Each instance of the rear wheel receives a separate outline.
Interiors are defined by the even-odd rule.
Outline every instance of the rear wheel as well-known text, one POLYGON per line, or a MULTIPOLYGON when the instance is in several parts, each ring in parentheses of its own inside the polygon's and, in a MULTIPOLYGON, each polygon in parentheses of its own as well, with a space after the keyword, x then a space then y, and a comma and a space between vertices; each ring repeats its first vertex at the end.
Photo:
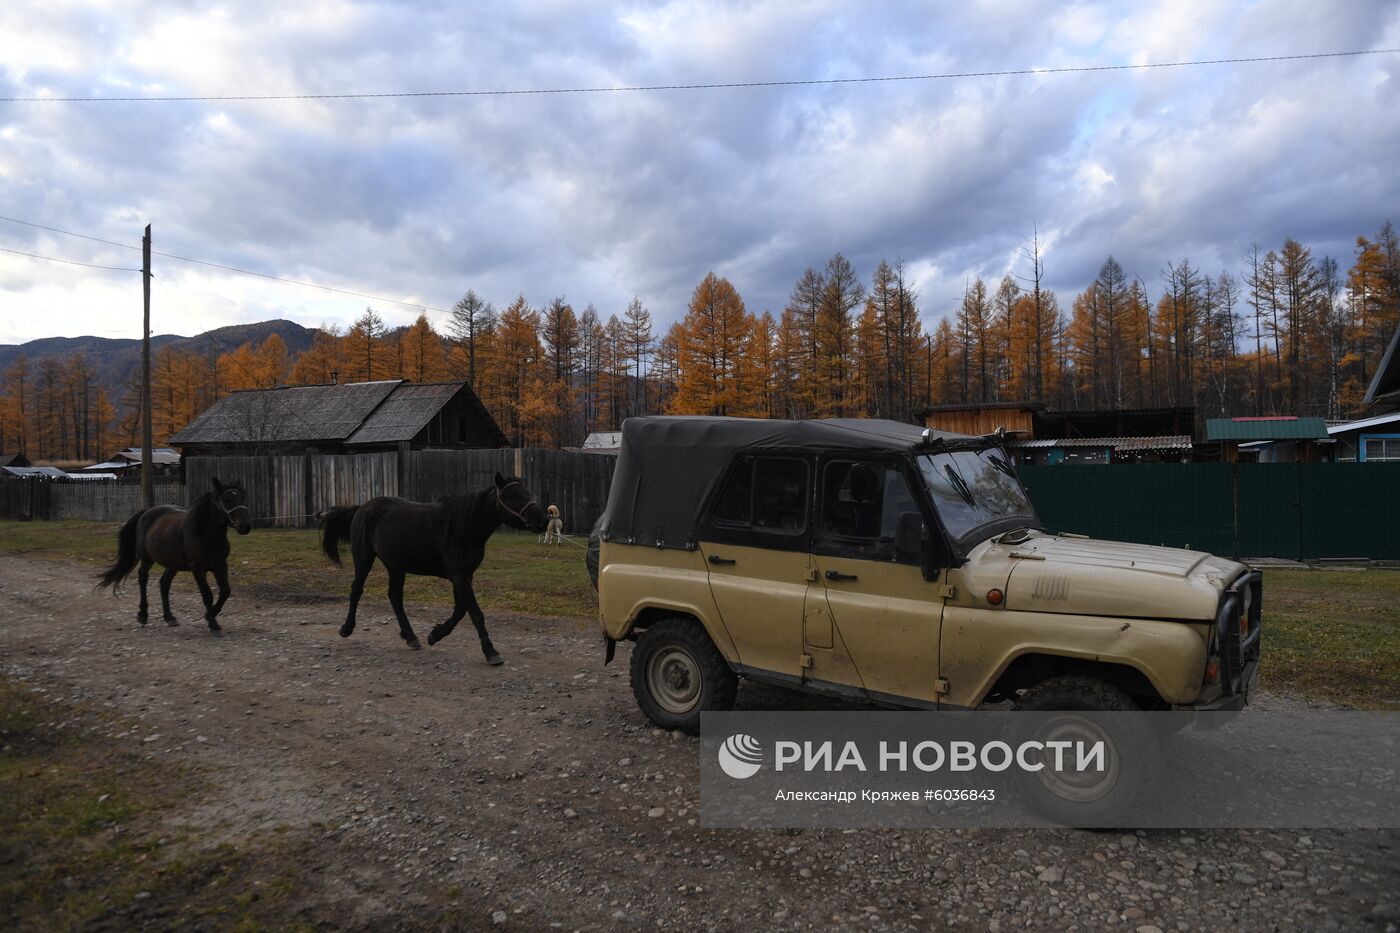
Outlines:
POLYGON ((1091 746, 1102 741, 1105 751, 1102 768, 1055 770, 1049 766, 1051 759, 1047 754, 1042 771, 1018 773, 1021 792, 1037 810, 1059 822, 1082 827, 1110 825, 1121 819, 1131 819, 1131 808, 1147 794, 1157 770, 1159 753, 1158 736, 1139 705, 1119 688, 1090 677, 1069 676, 1052 679, 1027 690, 1016 702, 1016 710, 1037 715, 1017 728, 1017 741, 1067 741, 1091 746), (1090 713, 1108 713, 1103 716, 1082 715, 1090 713))
POLYGON ((632 688, 640 708, 658 726, 697 734, 700 727, 700 713, 705 710, 726 710, 733 707, 737 690, 737 679, 699 622, 688 618, 673 618, 657 622, 642 632, 631 657, 630 671, 632 688))

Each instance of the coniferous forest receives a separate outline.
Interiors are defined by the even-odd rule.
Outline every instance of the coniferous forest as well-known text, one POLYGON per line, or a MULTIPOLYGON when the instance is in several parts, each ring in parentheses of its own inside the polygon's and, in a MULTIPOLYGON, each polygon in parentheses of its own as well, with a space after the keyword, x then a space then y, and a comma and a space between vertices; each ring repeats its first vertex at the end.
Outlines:
MULTIPOLYGON (((576 446, 589 431, 614 429, 632 415, 666 413, 792 418, 858 416, 913 420, 929 404, 1032 400, 1060 410, 1194 406, 1198 416, 1294 414, 1338 418, 1359 414, 1365 390, 1400 319, 1400 238, 1389 221, 1372 236, 1360 236, 1350 257, 1319 256, 1292 238, 1272 248, 1250 247, 1237 269, 1209 270, 1185 258, 1164 262, 1155 281, 1130 277, 1111 255, 1079 293, 1065 297, 1043 287, 1045 258, 1032 240, 1018 268, 998 281, 972 280, 955 308, 925 307, 902 261, 857 270, 841 253, 805 270, 793 285, 786 306, 776 311, 750 309, 733 283, 715 271, 702 277, 675 323, 663 330, 640 298, 619 309, 580 308, 559 296, 535 305, 523 294, 499 306, 468 289, 440 331, 423 314, 409 327, 393 329, 370 307, 347 330, 319 329, 307 351, 293 355, 275 333, 258 343, 202 352, 161 347, 153 361, 153 429, 159 445, 220 397, 236 390, 282 385, 392 379, 469 381, 516 446, 576 446)), ((83 354, 66 358, 14 359, 0 385, 0 450, 25 450, 32 458, 73 459, 96 456, 137 441, 138 385, 108 391, 83 354)))

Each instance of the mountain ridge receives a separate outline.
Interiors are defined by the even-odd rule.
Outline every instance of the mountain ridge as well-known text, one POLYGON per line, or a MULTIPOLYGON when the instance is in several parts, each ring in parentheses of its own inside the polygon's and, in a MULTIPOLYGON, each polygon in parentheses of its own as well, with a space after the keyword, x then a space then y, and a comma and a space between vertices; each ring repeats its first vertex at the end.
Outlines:
MULTIPOLYGON (((19 356, 27 357, 32 369, 47 358, 58 358, 61 362, 76 353, 84 353, 112 403, 119 404, 126 388, 139 374, 141 341, 136 338, 113 338, 85 335, 76 337, 44 337, 18 344, 0 344, 0 374, 5 373, 19 356)), ((247 342, 259 343, 274 333, 282 338, 290 356, 294 357, 309 348, 316 330, 281 318, 253 323, 229 325, 190 336, 171 334, 152 335, 151 342, 153 352, 168 346, 176 350, 220 353, 233 350, 247 342)))

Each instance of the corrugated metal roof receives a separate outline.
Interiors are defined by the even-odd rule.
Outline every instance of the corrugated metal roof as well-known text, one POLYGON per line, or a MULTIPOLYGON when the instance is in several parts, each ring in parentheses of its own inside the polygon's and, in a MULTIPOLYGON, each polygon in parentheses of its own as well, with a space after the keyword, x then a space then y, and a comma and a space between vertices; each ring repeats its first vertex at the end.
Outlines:
POLYGON ((1325 439, 1328 435, 1327 421, 1320 417, 1281 417, 1217 419, 1207 419, 1207 441, 1311 440, 1325 439))
MULTIPOLYGON (((180 453, 172 448, 166 447, 159 447, 152 450, 153 464, 170 465, 180 463, 180 453)), ((119 458, 137 463, 142 462, 143 457, 142 448, 125 448, 117 453, 113 459, 119 458)))
POLYGON ((15 467, 7 466, 0 469, 14 476, 23 478, 36 477, 45 477, 57 479, 66 477, 68 474, 58 468, 45 466, 39 467, 15 467))
POLYGON ((401 384, 399 380, 362 383, 289 387, 235 392, 216 403, 170 440, 172 444, 263 442, 343 441, 356 431, 376 408, 401 384))
POLYGON ((1189 450, 1193 447, 1190 435, 1172 435, 1174 436, 1075 438, 1023 440, 1008 441, 1006 447, 1014 449, 1039 449, 1081 447, 1109 447, 1115 450, 1189 450))
POLYGON ((927 407, 920 410, 917 414, 921 417, 927 414, 966 411, 1015 410, 1040 411, 1044 409, 1044 404, 1040 402, 1020 401, 1000 401, 994 402, 941 404, 927 407))
POLYGON ((464 385, 460 383, 428 384, 405 384, 397 387, 345 441, 350 445, 381 444, 412 440, 464 385))
POLYGON ((1359 420, 1332 424, 1328 428, 1329 435, 1333 435, 1375 427, 1386 426, 1400 422, 1400 411, 1359 420))

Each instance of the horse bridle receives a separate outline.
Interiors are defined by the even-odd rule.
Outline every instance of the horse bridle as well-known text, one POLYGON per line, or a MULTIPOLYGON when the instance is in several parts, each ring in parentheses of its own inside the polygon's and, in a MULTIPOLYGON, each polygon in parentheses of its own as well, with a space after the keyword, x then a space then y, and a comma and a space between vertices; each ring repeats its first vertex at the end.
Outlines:
POLYGON ((241 509, 247 513, 251 524, 252 518, 250 511, 244 503, 236 506, 231 509, 225 507, 220 496, 216 494, 213 498, 215 503, 219 506, 225 517, 227 527, 234 527, 235 525, 232 515, 241 509))
POLYGON ((521 513, 532 505, 536 505, 536 500, 532 498, 524 505, 520 511, 516 511, 505 504, 501 495, 503 491, 511 486, 519 486, 522 484, 518 481, 512 481, 496 489, 496 493, 497 505, 520 520, 527 528, 529 525, 529 520, 521 513))

